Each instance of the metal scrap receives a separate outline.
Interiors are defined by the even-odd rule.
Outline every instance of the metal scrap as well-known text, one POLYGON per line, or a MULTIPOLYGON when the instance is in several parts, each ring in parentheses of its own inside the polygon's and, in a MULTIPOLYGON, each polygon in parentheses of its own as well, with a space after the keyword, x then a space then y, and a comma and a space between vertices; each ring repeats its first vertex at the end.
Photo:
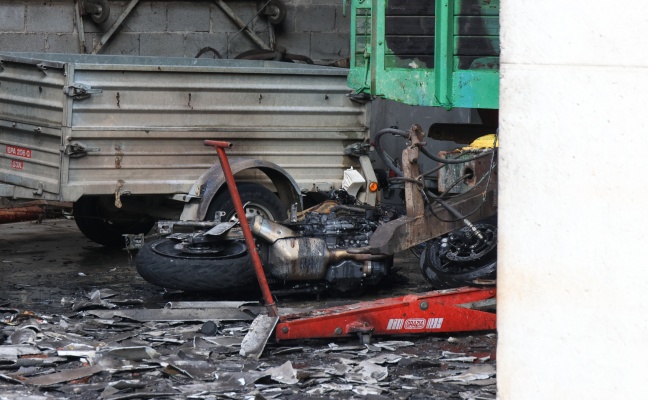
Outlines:
POLYGON ((290 384, 290 385, 298 383, 299 381, 296 370, 293 367, 291 362, 288 361, 278 367, 268 368, 265 372, 270 374, 270 378, 275 381, 286 384, 290 384))
POLYGON ((102 371, 102 367, 98 365, 97 365, 73 369, 71 369, 56 373, 36 377, 28 379, 23 382, 25 384, 43 386, 67 382, 87 377, 102 371))
MULTIPOLYGON (((271 340, 261 360, 240 356, 246 333, 253 330, 250 313, 240 309, 257 306, 248 302, 186 303, 172 302, 162 309, 124 308, 119 306, 112 310, 90 310, 65 316, 40 316, 15 310, 7 313, 0 337, 0 379, 0 390, 6 398, 28 398, 38 395, 37 388, 55 389, 62 397, 75 398, 81 393, 104 400, 158 398, 219 399, 267 399, 314 396, 326 396, 331 399, 346 399, 351 397, 396 398, 416 394, 417 398, 493 399, 495 392, 495 367, 488 350, 496 342, 494 336, 465 337, 448 341, 431 337, 415 340, 386 340, 362 345, 355 341, 330 343, 324 342, 298 342, 298 346, 280 347, 271 340), (471 352, 470 345, 480 349, 478 353, 471 352), (12 344, 25 341, 31 344, 12 344)), ((112 299, 118 296, 110 291, 102 289, 88 293, 91 299, 112 299)))
POLYGON ((172 321, 183 322, 203 322, 215 319, 222 321, 249 321, 253 319, 253 316, 237 309, 228 308, 196 309, 130 309, 126 310, 122 309, 113 311, 107 310, 96 310, 88 311, 87 313, 101 318, 108 319, 118 317, 141 322, 168 322, 172 321))
POLYGON ((29 345, 10 345, 6 345, 0 346, 0 360, 12 359, 16 359, 20 356, 28 355, 43 354, 37 347, 29 345))
POLYGON ((263 352, 268 341, 269 337, 268 333, 272 333, 280 318, 274 316, 260 315, 253 320, 253 321, 248 332, 244 338, 241 345, 240 355, 247 357, 259 358, 263 352))

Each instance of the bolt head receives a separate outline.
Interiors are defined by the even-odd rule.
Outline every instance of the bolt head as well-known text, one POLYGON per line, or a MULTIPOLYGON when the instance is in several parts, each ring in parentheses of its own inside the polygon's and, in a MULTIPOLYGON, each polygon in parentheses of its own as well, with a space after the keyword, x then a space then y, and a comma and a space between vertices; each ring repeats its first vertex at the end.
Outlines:
POLYGON ((342 329, 339 327, 337 327, 334 332, 337 335, 341 335, 342 333, 342 329))
POLYGON ((282 326, 282 331, 285 335, 286 334, 289 332, 289 328, 285 326, 283 328, 282 326))

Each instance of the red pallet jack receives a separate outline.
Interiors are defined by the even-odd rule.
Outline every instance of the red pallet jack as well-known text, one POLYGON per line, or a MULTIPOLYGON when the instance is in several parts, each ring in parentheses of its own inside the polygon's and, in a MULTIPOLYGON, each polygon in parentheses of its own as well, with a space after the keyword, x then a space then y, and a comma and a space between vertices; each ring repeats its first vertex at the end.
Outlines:
POLYGON ((242 344, 241 355, 259 358, 270 336, 275 332, 276 341, 315 338, 340 338, 358 336, 364 343, 368 343, 372 335, 381 335, 460 332, 492 330, 496 329, 496 314, 485 310, 494 309, 496 294, 495 288, 464 288, 436 291, 358 303, 295 314, 280 316, 272 296, 252 235, 225 151, 234 145, 227 142, 207 140, 203 143, 216 149, 254 268, 262 293, 268 315, 259 315, 254 321, 242 344))

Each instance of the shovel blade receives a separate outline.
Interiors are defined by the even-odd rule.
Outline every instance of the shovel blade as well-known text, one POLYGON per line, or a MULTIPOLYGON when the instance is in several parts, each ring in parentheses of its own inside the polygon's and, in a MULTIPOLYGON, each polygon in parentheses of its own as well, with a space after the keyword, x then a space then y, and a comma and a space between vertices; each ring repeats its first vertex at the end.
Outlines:
POLYGON ((253 321, 248 332, 241 343, 240 355, 243 356, 259 359, 265 348, 267 342, 273 333, 280 317, 273 317, 266 315, 258 315, 253 321))

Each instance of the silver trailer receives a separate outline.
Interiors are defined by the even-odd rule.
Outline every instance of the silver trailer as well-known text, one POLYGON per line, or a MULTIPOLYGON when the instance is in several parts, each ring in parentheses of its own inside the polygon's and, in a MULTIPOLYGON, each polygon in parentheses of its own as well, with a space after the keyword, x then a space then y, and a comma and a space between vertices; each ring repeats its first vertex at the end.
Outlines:
MULTIPOLYGON (((235 144, 229 155, 237 181, 250 185, 248 200, 254 205, 255 193, 264 188, 276 195, 284 211, 296 202, 301 209, 303 200, 318 192, 341 188, 346 170, 353 167, 365 178, 357 198, 369 204, 375 203, 375 195, 364 188, 375 179, 368 157, 347 155, 344 150, 355 143, 368 142, 368 106, 350 98, 345 69, 264 61, 224 60, 31 53, 1 53, 0 58, 0 142, 4 148, 0 153, 0 196, 8 198, 50 200, 75 202, 75 216, 82 231, 93 240, 107 245, 123 233, 137 233, 161 218, 204 220, 213 217, 216 199, 224 203, 224 181, 214 149, 203 145, 205 139, 228 141, 235 144)), ((260 203, 257 211, 269 211, 260 203)))

